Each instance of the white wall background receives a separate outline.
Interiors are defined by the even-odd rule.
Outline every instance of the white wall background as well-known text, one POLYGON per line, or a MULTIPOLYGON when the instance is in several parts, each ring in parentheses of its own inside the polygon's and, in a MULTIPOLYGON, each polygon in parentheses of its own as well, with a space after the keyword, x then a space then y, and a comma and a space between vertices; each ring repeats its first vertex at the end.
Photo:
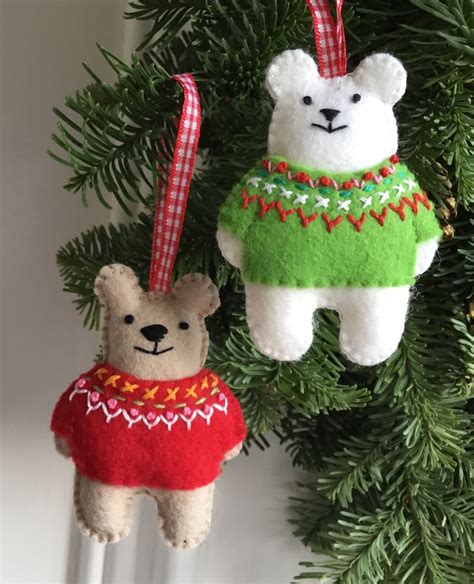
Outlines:
POLYGON ((51 107, 62 106, 64 96, 87 83, 87 76, 79 64, 85 60, 99 72, 106 70, 94 45, 97 41, 120 54, 127 54, 140 31, 122 20, 123 0, 0 0, 0 62, 1 88, 0 117, 1 266, 0 281, 2 329, 1 344, 1 531, 0 582, 5 583, 54 583, 259 584, 284 584, 299 572, 298 562, 311 556, 291 535, 287 519, 288 496, 294 493, 295 474, 285 453, 276 445, 264 454, 256 450, 229 465, 218 484, 213 528, 207 541, 197 550, 179 553, 164 546, 155 529, 155 507, 146 499, 137 505, 134 531, 128 539, 112 547, 93 544, 78 534, 74 524, 71 504, 72 466, 55 454, 48 428, 51 411, 56 399, 75 375, 89 367, 97 346, 97 336, 84 330, 71 302, 72 298, 62 293, 54 255, 59 246, 89 226, 107 221, 111 217, 91 199, 89 209, 82 208, 79 197, 61 190, 68 173, 46 155, 55 122, 51 107))

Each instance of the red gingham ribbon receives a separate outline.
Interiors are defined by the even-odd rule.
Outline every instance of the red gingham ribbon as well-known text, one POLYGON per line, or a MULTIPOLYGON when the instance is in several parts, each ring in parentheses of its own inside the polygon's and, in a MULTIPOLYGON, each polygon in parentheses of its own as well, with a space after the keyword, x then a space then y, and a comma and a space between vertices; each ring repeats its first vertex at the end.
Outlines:
POLYGON ((347 59, 344 26, 341 13, 344 0, 335 0, 336 11, 337 15, 337 26, 334 22, 329 7, 328 0, 306 0, 307 4, 312 16, 315 35, 315 41, 317 50, 319 71, 321 76, 325 78, 331 78, 345 75, 347 68, 347 59))
POLYGON ((184 94, 184 98, 172 163, 168 174, 168 185, 166 189, 162 179, 157 184, 157 201, 154 219, 151 261, 150 267, 149 286, 150 291, 159 290, 166 293, 170 291, 172 273, 180 241, 189 191, 195 163, 195 158, 199 139, 201 120, 201 112, 199 96, 193 76, 189 74, 180 74, 173 77, 182 87, 184 94))

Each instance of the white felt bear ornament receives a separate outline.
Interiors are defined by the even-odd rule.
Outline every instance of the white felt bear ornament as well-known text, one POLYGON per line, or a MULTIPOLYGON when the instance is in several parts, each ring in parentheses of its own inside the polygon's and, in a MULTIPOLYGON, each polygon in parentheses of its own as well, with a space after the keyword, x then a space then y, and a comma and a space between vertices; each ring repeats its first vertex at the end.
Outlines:
POLYGON ((353 362, 369 366, 382 362, 396 350, 403 333, 411 287, 416 276, 427 270, 433 260, 441 233, 432 206, 413 175, 397 157, 398 137, 396 120, 392 108, 406 90, 406 73, 401 63, 390 54, 376 54, 365 58, 350 75, 322 79, 313 58, 301 50, 289 50, 274 59, 267 72, 266 85, 276 103, 268 135, 268 155, 246 174, 232 192, 220 212, 217 239, 222 253, 229 262, 240 269, 245 283, 247 320, 253 340, 261 352, 277 360, 297 360, 305 354, 313 340, 313 313, 320 308, 336 309, 341 317, 340 345, 342 352, 353 362))

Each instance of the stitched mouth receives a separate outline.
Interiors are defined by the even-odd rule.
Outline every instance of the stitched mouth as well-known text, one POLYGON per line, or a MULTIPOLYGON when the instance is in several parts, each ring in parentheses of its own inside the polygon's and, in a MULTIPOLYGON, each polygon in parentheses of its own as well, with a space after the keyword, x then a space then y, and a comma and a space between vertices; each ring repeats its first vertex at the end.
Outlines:
POLYGON ((328 133, 332 133, 337 131, 342 130, 348 127, 347 125, 342 125, 338 127, 334 128, 333 127, 331 122, 327 127, 316 123, 312 123, 312 126, 323 130, 328 133))
POLYGON ((160 351, 157 350, 158 346, 158 342, 155 342, 155 344, 153 350, 149 350, 141 347, 135 346, 134 349, 140 352, 147 354, 153 355, 155 356, 160 355, 169 351, 173 350, 174 347, 169 347, 160 351))

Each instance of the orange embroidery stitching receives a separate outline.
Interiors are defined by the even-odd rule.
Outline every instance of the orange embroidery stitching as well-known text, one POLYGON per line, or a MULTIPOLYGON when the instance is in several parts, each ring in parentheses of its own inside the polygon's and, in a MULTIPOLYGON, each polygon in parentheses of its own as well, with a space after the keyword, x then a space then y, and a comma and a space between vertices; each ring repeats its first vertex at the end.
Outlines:
POLYGON ((135 384, 132 384, 127 381, 125 381, 123 386, 120 391, 124 392, 128 392, 133 393, 135 389, 139 388, 139 385, 135 384))
POLYGON ((193 384, 191 387, 186 390, 185 398, 192 397, 198 398, 197 397, 196 391, 197 385, 198 384, 193 384))
POLYGON ((122 377, 119 375, 112 375, 105 381, 104 386, 111 385, 112 385, 112 387, 116 388, 116 385, 117 381, 122 377))
POLYGON ((104 375, 108 372, 107 369, 103 368, 99 368, 95 373, 96 376, 101 380, 102 380, 104 375))
POLYGON ((179 390, 179 387, 175 387, 174 389, 167 389, 167 396, 164 400, 165 402, 171 400, 176 401, 177 397, 176 397, 179 390))
POLYGON ((143 397, 143 399, 147 400, 148 399, 154 399, 157 391, 158 391, 159 387, 159 385, 154 386, 154 387, 147 390, 143 397))

